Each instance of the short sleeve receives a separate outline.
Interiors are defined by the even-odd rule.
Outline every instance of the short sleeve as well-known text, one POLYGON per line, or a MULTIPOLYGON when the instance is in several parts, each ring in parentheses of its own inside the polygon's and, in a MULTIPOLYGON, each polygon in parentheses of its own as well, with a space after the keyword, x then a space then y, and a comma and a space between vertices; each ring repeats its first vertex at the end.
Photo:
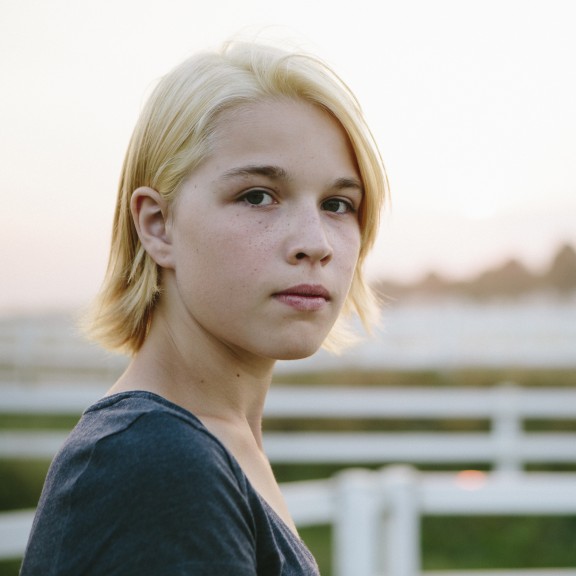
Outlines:
POLYGON ((60 514, 63 523, 55 573, 60 576, 71 575, 144 576, 148 575, 241 576, 256 575, 256 541, 254 524, 246 494, 245 480, 224 448, 205 431, 166 411, 153 411, 142 414, 123 430, 98 440, 73 485, 66 492, 65 514, 60 514))

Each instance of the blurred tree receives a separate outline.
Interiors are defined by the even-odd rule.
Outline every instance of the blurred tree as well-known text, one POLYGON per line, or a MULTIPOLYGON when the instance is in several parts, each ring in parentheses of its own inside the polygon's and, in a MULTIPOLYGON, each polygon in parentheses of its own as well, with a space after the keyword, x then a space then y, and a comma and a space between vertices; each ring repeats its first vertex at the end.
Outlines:
POLYGON ((559 251, 553 260, 548 272, 545 276, 549 285, 557 291, 563 294, 576 290, 576 250, 569 245, 564 245, 559 251))

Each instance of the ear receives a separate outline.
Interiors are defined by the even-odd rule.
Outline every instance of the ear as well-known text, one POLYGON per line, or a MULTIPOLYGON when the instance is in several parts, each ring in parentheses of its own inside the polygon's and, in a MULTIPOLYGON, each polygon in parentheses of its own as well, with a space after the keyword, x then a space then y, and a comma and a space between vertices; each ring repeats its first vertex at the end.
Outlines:
POLYGON ((155 190, 148 187, 140 187, 134 191, 131 197, 130 207, 135 227, 142 245, 146 251, 157 264, 164 268, 173 268, 172 247, 169 231, 168 213, 166 200, 155 190))

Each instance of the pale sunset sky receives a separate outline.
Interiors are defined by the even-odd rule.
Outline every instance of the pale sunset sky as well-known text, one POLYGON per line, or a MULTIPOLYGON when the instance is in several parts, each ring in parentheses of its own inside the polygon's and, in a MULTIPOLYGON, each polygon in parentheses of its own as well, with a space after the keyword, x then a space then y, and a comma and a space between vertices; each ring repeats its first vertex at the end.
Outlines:
POLYGON ((157 78, 196 50, 217 47, 230 36, 251 37, 260 30, 262 38, 288 39, 321 56, 339 72, 357 94, 382 151, 392 190, 392 202, 383 218, 382 232, 368 267, 369 275, 401 280, 415 280, 430 270, 463 278, 515 256, 535 270, 542 269, 561 242, 576 243, 576 2, 567 0, 359 0, 355 2, 296 0, 210 0, 0 0, 0 190, 3 219, 0 228, 0 260, 3 269, 0 297, 0 314, 67 308, 85 304, 96 292, 105 268, 118 175, 129 136, 146 95, 157 78))

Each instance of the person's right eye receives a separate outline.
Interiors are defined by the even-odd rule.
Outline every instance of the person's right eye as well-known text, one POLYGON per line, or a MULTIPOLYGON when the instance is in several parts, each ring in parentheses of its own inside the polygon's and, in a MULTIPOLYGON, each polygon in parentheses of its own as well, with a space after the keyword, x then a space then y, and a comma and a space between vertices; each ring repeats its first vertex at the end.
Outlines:
POLYGON ((263 189, 253 189, 246 192, 240 196, 238 200, 247 204, 250 206, 257 207, 269 206, 275 203, 275 200, 271 194, 267 191, 263 189))

